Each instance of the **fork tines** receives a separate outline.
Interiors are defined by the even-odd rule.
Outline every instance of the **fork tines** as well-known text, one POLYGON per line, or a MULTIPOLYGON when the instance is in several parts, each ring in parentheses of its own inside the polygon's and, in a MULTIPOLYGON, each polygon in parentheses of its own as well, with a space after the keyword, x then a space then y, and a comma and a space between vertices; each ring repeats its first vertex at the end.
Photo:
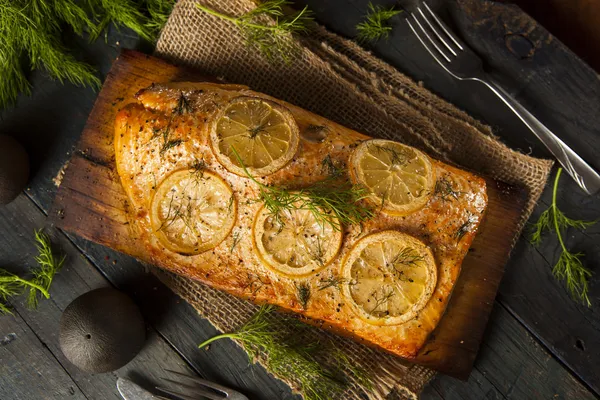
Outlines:
POLYGON ((451 57, 456 57, 463 48, 459 41, 433 12, 427 3, 423 2, 424 10, 420 7, 416 7, 417 12, 412 12, 407 20, 409 26, 419 40, 428 51, 439 63, 443 65, 442 60, 440 60, 440 56, 448 62, 451 62, 451 57))
POLYGON ((232 390, 212 382, 193 376, 170 370, 164 370, 194 382, 193 385, 167 378, 162 378, 164 381, 175 384, 180 388, 187 390, 187 393, 183 393, 160 387, 155 388, 170 395, 176 396, 184 400, 197 400, 199 399, 198 395, 211 400, 222 400, 228 397, 228 392, 233 392, 232 390))

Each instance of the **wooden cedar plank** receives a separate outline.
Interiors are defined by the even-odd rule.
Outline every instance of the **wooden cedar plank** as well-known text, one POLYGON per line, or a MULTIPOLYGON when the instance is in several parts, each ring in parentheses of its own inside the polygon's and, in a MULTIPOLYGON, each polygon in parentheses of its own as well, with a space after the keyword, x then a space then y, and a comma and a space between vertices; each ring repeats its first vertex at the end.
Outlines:
MULTIPOLYGON (((123 202, 122 211, 126 213, 127 203, 114 168, 112 140, 114 133, 114 118, 118 108, 114 99, 131 98, 135 92, 151 83, 190 76, 190 72, 166 65, 163 61, 130 51, 124 51, 115 63, 91 114, 78 147, 80 158, 76 153, 74 160, 75 168, 69 168, 57 195, 52 216, 61 215, 57 222, 59 227, 104 245, 126 252, 148 262, 146 253, 133 254, 144 247, 134 241, 136 236, 131 234, 134 227, 116 221, 126 219, 117 217, 119 202, 123 202), (104 216, 109 202, 111 212, 104 216)), ((445 318, 444 318, 416 362, 466 380, 471 369, 510 248, 511 240, 524 199, 522 192, 514 188, 500 187, 495 181, 488 181, 490 204, 475 245, 485 257, 468 256, 463 265, 463 271, 445 318)))
POLYGON ((489 206, 484 220, 467 256, 463 262, 461 275, 455 286, 447 311, 431 338, 421 351, 418 360, 424 365, 440 368, 442 372, 459 378, 466 379, 475 359, 493 304, 496 291, 500 283, 512 241, 510 233, 515 231, 518 217, 518 206, 522 206, 523 197, 519 198, 520 192, 515 193, 511 187, 488 179, 489 206))
POLYGON ((477 400, 485 398, 490 399, 529 399, 534 400, 563 399, 591 400, 597 398, 554 359, 550 355, 502 305, 496 303, 477 363, 468 383, 459 385, 451 378, 440 375, 433 380, 424 394, 423 400, 435 399, 438 394, 446 400, 477 400))
POLYGON ((85 400, 86 396, 81 391, 76 384, 31 329, 27 325, 17 312, 13 315, 0 315, 0 399, 18 400, 45 399, 62 400, 67 398, 75 400, 85 400))
MULTIPOLYGON (((25 324, 30 327, 52 356, 55 364, 52 368, 66 371, 87 398, 120 399, 115 385, 117 376, 128 376, 136 372, 139 379, 154 383, 150 387, 159 383, 161 377, 165 376, 164 368, 185 372, 189 372, 184 361, 159 335, 154 329, 148 329, 146 345, 134 360, 114 373, 109 373, 92 375, 76 368, 63 355, 58 342, 59 323, 62 312, 70 302, 80 295, 94 288, 110 286, 109 282, 83 257, 75 246, 63 235, 53 231, 53 237, 56 248, 61 250, 68 258, 63 271, 56 276, 51 289, 51 300, 41 300, 37 310, 30 310, 25 307, 25 295, 12 303, 25 324)), ((12 272, 26 275, 28 269, 35 265, 33 257, 37 254, 33 237, 33 230, 43 228, 45 217, 26 196, 21 195, 17 200, 5 207, 0 208, 0 224, 4 229, 4 234, 0 236, 0 265, 10 266, 12 272)), ((36 384, 30 377, 18 378, 16 371, 10 371, 10 386, 16 391, 26 391, 29 386, 36 384)), ((33 358, 25 352, 22 362, 32 362, 33 358)))

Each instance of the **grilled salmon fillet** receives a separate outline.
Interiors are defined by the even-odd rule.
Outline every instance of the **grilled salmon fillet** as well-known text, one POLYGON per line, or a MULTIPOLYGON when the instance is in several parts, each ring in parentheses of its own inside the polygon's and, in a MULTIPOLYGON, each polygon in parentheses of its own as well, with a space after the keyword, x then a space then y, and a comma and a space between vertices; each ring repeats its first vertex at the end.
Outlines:
POLYGON ((251 96, 276 102, 289 110, 299 127, 300 141, 294 158, 282 168, 272 174, 257 180, 265 184, 303 187, 326 179, 328 173, 321 162, 328 157, 339 165, 348 165, 353 148, 370 138, 290 104, 250 90, 245 86, 208 83, 178 82, 153 85, 137 92, 136 99, 118 112, 115 127, 116 166, 123 186, 130 200, 129 211, 134 235, 138 235, 155 265, 260 304, 269 303, 305 316, 313 323, 408 359, 414 358, 442 317, 459 274, 462 262, 473 240, 487 205, 485 180, 470 173, 435 160, 431 162, 436 179, 452 182, 453 190, 450 194, 436 190, 420 210, 404 216, 393 216, 376 210, 373 217, 359 225, 343 226, 343 238, 339 252, 330 264, 316 273, 294 278, 277 273, 266 267, 258 255, 252 232, 256 215, 263 206, 259 200, 259 185, 247 177, 231 173, 218 161, 209 142, 210 121, 223 106, 239 96, 251 96), (324 284, 339 276, 344 261, 355 244, 367 234, 393 229, 415 237, 427 246, 433 256, 437 272, 431 296, 414 318, 396 325, 373 324, 358 316, 349 305, 339 287, 324 284), (226 238, 213 248, 198 254, 186 255, 165 247, 158 238, 151 220, 151 202, 159 184, 175 171, 185 170, 201 159, 204 169, 219 177, 231 188, 236 206, 234 227, 226 238), (174 145, 166 151, 159 134, 169 129, 169 139, 174 145), (174 112, 180 105, 183 95, 189 112, 179 113, 174 112), (308 288, 311 299, 300 298, 298 287, 308 288), (323 127, 316 136, 314 127, 323 127))

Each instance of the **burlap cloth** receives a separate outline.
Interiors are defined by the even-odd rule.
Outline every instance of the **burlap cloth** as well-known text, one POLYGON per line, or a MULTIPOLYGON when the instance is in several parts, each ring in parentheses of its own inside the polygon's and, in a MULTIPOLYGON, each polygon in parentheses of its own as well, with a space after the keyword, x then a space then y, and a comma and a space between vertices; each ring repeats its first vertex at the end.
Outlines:
MULTIPOLYGON (((436 158, 459 165, 508 183, 525 186, 529 193, 528 205, 521 218, 521 227, 525 223, 542 191, 552 165, 551 161, 536 159, 509 149, 493 136, 490 128, 425 89, 353 42, 331 33, 319 25, 310 36, 300 39, 301 52, 296 60, 290 64, 269 62, 255 49, 247 46, 237 27, 233 24, 201 12, 194 5, 197 0, 179 0, 157 44, 156 55, 197 69, 208 75, 225 78, 228 82, 245 84, 254 89, 287 101, 370 136, 394 139, 420 148, 436 158)), ((435 373, 429 369, 404 362, 392 356, 313 328, 309 340, 317 341, 332 340, 348 354, 354 362, 373 374, 374 388, 366 396, 370 399, 415 398, 435 373)), ((221 331, 230 331, 242 324, 257 308, 251 304, 185 278, 162 272, 157 272, 161 279, 221 331)), ((203 0, 206 5, 231 15, 239 15, 253 7, 252 0, 203 0)), ((353 382, 342 399, 359 399, 363 390, 357 382, 353 382)), ((293 388, 296 382, 286 382, 293 388)))

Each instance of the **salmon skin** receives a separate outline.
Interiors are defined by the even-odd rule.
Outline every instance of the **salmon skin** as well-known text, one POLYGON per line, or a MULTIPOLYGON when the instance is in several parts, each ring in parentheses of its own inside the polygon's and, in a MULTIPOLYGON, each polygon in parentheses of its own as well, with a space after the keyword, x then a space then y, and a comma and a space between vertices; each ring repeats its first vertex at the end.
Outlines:
POLYGON ((321 162, 328 156, 337 165, 347 165, 352 150, 360 143, 371 138, 292 105, 253 91, 244 86, 195 82, 180 82, 153 85, 138 92, 133 101, 118 112, 115 124, 115 146, 117 170, 130 202, 128 213, 132 223, 132 234, 142 240, 153 263, 165 269, 259 304, 269 303, 302 315, 313 323, 407 359, 414 358, 442 317, 461 269, 461 264, 475 236, 487 205, 485 181, 479 176, 431 159, 436 179, 451 183, 458 196, 436 191, 422 209, 404 217, 396 217, 378 213, 360 226, 344 226, 341 250, 333 262, 315 274, 300 278, 285 277, 264 266, 258 256, 252 238, 253 220, 260 208, 259 186, 248 178, 230 173, 216 159, 209 143, 210 121, 222 106, 238 96, 251 96, 275 101, 289 110, 298 124, 300 135, 300 145, 294 158, 281 169, 259 181, 268 184, 302 187, 326 179, 328 172, 321 162), (339 276, 343 261, 355 243, 367 234, 389 229, 404 232, 421 240, 432 252, 437 266, 437 281, 432 296, 415 318, 398 325, 373 325, 358 317, 344 300, 342 291, 334 285, 327 287, 323 283, 339 276), (219 176, 232 188, 237 206, 237 216, 231 234, 213 249, 196 255, 179 254, 164 247, 153 232, 150 219, 151 200, 157 186, 172 172, 189 168, 198 160, 203 160, 204 168, 219 176), (178 144, 167 151, 161 151, 162 142, 155 139, 157 133, 169 125, 169 139, 178 144), (310 300, 300 299, 298 293, 299 283, 310 289, 310 300), (175 113, 183 95, 188 112, 175 113))

